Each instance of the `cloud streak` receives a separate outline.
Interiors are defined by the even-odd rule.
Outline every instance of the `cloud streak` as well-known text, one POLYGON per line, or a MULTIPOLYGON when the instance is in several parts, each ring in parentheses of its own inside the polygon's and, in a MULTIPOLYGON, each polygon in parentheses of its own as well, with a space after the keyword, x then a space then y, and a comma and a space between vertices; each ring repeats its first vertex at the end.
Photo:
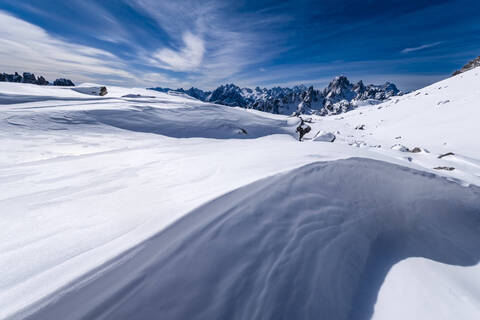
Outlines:
POLYGON ((153 58, 157 60, 160 68, 176 71, 194 71, 199 67, 203 59, 205 51, 204 41, 199 37, 194 35, 187 31, 183 36, 184 47, 177 51, 167 48, 160 49, 154 53, 153 58))
POLYGON ((0 11, 0 64, 3 70, 11 72, 16 71, 31 71, 39 73, 51 78, 62 76, 72 76, 78 81, 89 81, 97 79, 99 76, 126 79, 135 78, 132 74, 125 70, 125 65, 115 56, 106 51, 91 47, 73 44, 57 39, 51 36, 41 28, 0 11))
POLYGON ((418 46, 419 47, 406 48, 402 50, 401 49, 401 53, 408 53, 422 50, 430 48, 435 47, 443 43, 443 41, 438 42, 432 43, 431 43, 418 46))
POLYGON ((275 35, 268 29, 275 24, 280 24, 288 18, 282 15, 270 15, 260 12, 236 14, 231 12, 232 8, 225 1, 207 0, 202 2, 187 0, 183 1, 161 2, 150 0, 129 0, 131 5, 156 22, 159 28, 163 30, 170 38, 170 43, 182 45, 158 48, 153 54, 144 53, 146 59, 155 66, 166 70, 185 73, 184 81, 189 82, 193 85, 212 88, 222 82, 235 80, 239 74, 252 66, 268 60, 277 55, 284 49, 279 42, 279 35, 275 35))

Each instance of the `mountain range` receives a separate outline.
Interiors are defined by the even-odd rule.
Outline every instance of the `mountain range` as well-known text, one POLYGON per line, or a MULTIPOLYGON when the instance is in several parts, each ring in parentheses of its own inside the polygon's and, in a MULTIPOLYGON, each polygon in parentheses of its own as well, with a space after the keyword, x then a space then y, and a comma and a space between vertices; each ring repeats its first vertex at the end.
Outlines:
POLYGON ((181 88, 174 90, 167 88, 158 87, 150 89, 162 92, 172 92, 183 93, 202 101, 231 106, 235 106, 263 111, 278 114, 309 114, 326 115, 343 113, 363 104, 376 104, 397 95, 402 94, 393 83, 386 82, 382 85, 365 85, 361 80, 356 83, 352 83, 344 76, 338 76, 333 79, 327 87, 321 90, 301 85, 290 88, 275 87, 271 88, 241 88, 232 83, 220 86, 212 91, 206 91, 196 88, 185 89, 181 88))

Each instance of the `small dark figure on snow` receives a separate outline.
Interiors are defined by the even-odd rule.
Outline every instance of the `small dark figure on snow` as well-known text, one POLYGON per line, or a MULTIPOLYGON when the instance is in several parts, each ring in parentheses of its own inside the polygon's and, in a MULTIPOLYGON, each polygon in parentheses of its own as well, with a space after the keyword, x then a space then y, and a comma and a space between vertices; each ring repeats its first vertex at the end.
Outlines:
POLYGON ((303 119, 301 118, 300 117, 301 121, 300 125, 296 128, 296 132, 300 133, 299 134, 299 141, 302 141, 303 136, 309 132, 310 132, 311 128, 310 126, 306 125, 303 119))

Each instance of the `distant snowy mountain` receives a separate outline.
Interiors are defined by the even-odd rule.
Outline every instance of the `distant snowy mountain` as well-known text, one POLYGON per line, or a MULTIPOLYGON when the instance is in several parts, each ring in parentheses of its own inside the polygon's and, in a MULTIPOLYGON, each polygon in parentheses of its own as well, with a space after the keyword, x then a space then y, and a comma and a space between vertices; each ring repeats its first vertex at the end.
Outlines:
POLYGON ((301 85, 290 88, 273 87, 269 89, 256 87, 255 89, 241 88, 233 84, 222 85, 211 92, 193 88, 186 90, 182 88, 174 90, 167 88, 150 88, 162 92, 174 91, 187 94, 202 101, 231 106, 237 106, 271 113, 288 115, 295 114, 315 114, 319 115, 338 114, 351 110, 361 104, 376 104, 401 93, 394 84, 388 82, 382 85, 364 85, 362 81, 353 84, 344 76, 340 76, 333 79, 331 83, 323 90, 319 90, 301 85))
POLYGON ((186 90, 182 88, 175 89, 159 87, 154 87, 156 88, 150 88, 148 89, 166 93, 171 92, 175 92, 184 93, 192 97, 202 101, 206 101, 207 97, 212 93, 209 91, 204 91, 200 89, 192 87, 191 88, 186 90))

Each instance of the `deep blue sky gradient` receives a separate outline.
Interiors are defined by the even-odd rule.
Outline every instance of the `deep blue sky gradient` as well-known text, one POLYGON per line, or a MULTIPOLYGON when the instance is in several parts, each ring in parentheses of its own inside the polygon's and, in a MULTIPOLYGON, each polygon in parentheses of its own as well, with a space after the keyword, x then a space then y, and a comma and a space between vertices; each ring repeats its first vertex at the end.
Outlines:
MULTIPOLYGON (((411 1, 384 0, 316 1, 301 0, 284 2, 267 0, 241 1, 216 0, 196 1, 113 0, 107 1, 79 0, 62 1, 45 0, 1 0, 0 11, 45 30, 49 37, 64 43, 99 49, 114 55, 115 67, 131 73, 134 78, 111 77, 106 73, 90 74, 88 78, 104 83, 115 83, 145 86, 155 85, 172 87, 193 85, 202 88, 211 88, 226 82, 246 86, 289 86, 302 83, 322 87, 334 76, 343 74, 352 79, 378 83, 388 81, 397 83, 402 90, 415 89, 446 77, 470 59, 480 55, 480 1, 467 0, 411 1), (182 50, 190 45, 184 40, 187 34, 191 34, 192 47, 188 54, 182 55, 182 50), (162 57, 169 53, 180 53, 174 60, 166 63, 162 57)), ((1 61, 0 67, 11 66, 13 62, 1 61)))

